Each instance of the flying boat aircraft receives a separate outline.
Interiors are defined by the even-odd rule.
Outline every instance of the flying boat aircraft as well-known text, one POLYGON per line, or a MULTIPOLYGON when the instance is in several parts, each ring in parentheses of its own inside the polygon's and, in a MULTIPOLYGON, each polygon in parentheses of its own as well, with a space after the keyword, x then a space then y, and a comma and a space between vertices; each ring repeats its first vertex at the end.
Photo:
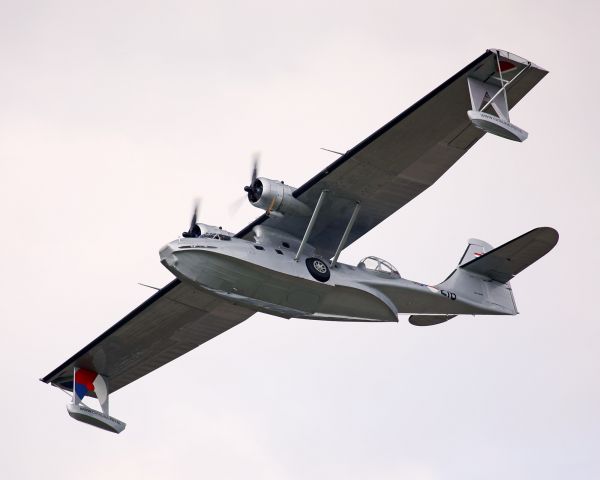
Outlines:
POLYGON ((196 210, 187 231, 160 249, 160 261, 176 278, 41 380, 71 394, 67 413, 78 420, 119 434, 125 427, 125 423, 109 415, 108 396, 121 388, 261 312, 285 318, 359 322, 397 322, 399 314, 410 314, 409 323, 419 326, 431 326, 445 322, 458 315, 514 315, 518 313, 509 280, 554 248, 559 234, 550 227, 538 227, 496 248, 481 240, 471 239, 457 266, 443 282, 433 286, 403 278, 390 262, 370 255, 354 266, 338 261, 341 252, 437 181, 468 150, 487 133, 522 143, 528 134, 510 121, 509 112, 548 72, 525 59, 505 51, 491 48, 423 98, 340 157, 298 188, 258 175, 256 164, 249 185, 244 188, 250 203, 265 212, 236 234, 198 222, 196 210), (101 412, 82 403, 85 396, 98 398, 101 412))

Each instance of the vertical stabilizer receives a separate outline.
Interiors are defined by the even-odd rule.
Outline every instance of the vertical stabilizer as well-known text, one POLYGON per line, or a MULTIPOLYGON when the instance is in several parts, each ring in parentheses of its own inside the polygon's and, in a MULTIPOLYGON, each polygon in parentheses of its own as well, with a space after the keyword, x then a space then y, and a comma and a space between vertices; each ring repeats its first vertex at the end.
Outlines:
POLYGON ((486 308, 503 314, 518 314, 510 283, 513 277, 551 251, 557 243, 559 238, 558 232, 550 227, 538 227, 496 248, 492 248, 488 243, 475 239, 470 239, 468 246, 463 255, 456 270, 443 282, 435 288, 454 292, 469 300, 482 304, 486 308))
POLYGON ((442 290, 454 292, 461 297, 480 304, 492 313, 514 315, 518 313, 510 284, 497 282, 485 276, 473 273, 462 267, 484 256, 494 249, 488 242, 473 238, 468 241, 467 247, 461 258, 455 271, 443 282, 435 287, 442 290))
POLYGON ((477 239, 469 239, 467 248, 464 253, 459 262, 459 267, 483 255, 493 249, 491 245, 484 241, 477 239))

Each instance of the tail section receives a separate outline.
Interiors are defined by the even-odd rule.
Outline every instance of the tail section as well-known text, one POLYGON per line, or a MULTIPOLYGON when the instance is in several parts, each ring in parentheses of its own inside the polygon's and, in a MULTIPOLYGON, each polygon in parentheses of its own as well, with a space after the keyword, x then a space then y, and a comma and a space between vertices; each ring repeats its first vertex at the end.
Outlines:
POLYGON ((509 281, 516 275, 549 252, 558 243, 558 231, 548 227, 541 227, 533 230, 496 248, 492 248, 489 244, 480 240, 471 239, 467 248, 461 259, 457 268, 446 280, 436 287, 441 290, 454 292, 469 300, 481 304, 492 313, 514 315, 518 313, 509 281))

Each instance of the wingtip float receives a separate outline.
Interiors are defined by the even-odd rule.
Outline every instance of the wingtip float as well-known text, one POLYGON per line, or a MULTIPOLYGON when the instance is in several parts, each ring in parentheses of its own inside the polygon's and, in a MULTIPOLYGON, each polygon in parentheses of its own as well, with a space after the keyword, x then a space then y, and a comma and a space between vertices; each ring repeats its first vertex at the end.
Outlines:
POLYGON ((67 405, 68 414, 75 420, 82 422, 113 433, 121 433, 126 427, 125 423, 109 415, 109 397, 107 385, 105 380, 102 376, 95 372, 81 368, 75 367, 73 375, 73 387, 72 400, 67 405), (82 402, 86 396, 95 396, 100 404, 102 411, 98 411, 89 407, 82 402))
POLYGON ((539 72, 543 70, 526 60, 509 52, 494 49, 487 51, 493 54, 496 62, 495 72, 490 75, 488 71, 473 71, 467 78, 472 109, 466 113, 474 126, 484 131, 512 141, 522 142, 527 139, 529 133, 510 122, 510 108, 508 90, 517 83, 519 78, 531 68, 536 68, 539 72))

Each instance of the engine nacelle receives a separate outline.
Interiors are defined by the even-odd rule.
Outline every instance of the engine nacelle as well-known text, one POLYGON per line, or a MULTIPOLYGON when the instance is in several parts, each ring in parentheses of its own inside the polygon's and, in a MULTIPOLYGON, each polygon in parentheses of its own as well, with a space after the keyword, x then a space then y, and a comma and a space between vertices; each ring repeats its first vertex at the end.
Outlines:
POLYGON ((252 205, 268 212, 278 212, 282 214, 305 216, 310 216, 312 212, 308 206, 293 196, 293 193, 296 189, 279 181, 272 180, 264 177, 257 177, 248 191, 248 199, 252 205))

